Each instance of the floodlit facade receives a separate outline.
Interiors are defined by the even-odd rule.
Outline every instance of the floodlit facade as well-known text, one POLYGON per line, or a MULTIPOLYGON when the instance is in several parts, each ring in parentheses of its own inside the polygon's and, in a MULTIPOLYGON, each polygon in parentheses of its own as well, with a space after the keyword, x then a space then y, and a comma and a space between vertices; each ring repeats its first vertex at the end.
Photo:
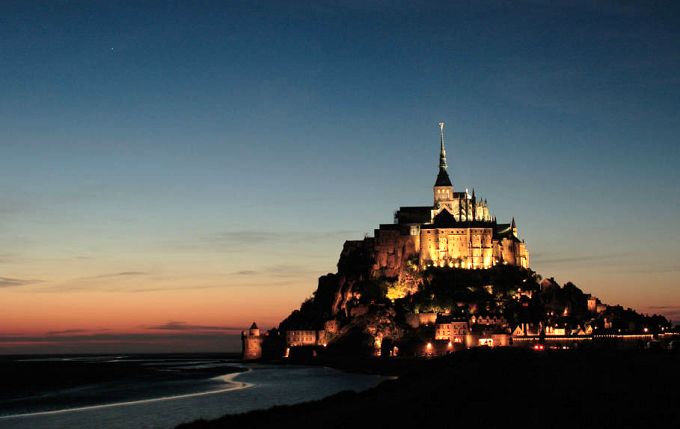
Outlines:
POLYGON ((375 230, 375 269, 384 269, 387 275, 395 275, 406 260, 416 257, 421 268, 431 266, 470 269, 482 269, 489 268, 497 264, 506 264, 529 268, 529 252, 524 241, 519 239, 517 227, 514 218, 507 224, 499 223, 491 213, 486 200, 477 197, 474 191, 457 192, 449 178, 443 129, 444 124, 440 122, 440 151, 439 170, 433 189, 433 206, 401 207, 395 214, 395 223, 380 225, 379 229, 375 230))

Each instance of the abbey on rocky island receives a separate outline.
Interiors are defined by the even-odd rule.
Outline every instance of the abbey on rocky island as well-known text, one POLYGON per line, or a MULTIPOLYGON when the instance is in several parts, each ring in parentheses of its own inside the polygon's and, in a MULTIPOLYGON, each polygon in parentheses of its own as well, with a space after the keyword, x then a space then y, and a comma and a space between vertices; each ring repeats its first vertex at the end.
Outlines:
POLYGON ((444 140, 444 122, 440 124, 440 146, 439 171, 433 189, 434 201, 432 206, 401 207, 395 214, 394 224, 384 224, 375 230, 374 248, 375 258, 375 270, 384 269, 386 277, 396 275, 406 261, 417 256, 419 266, 423 267, 432 266, 471 269, 480 269, 489 268, 497 264, 509 264, 529 268, 529 253, 523 240, 519 239, 514 217, 509 224, 498 223, 491 214, 486 200, 477 198, 474 191, 470 195, 467 189, 463 192, 456 192, 447 172, 446 150, 444 140))
POLYGON ((645 316, 619 306, 606 305, 569 282, 562 287, 552 278, 544 279, 529 268, 529 253, 523 240, 519 239, 514 217, 509 224, 498 223, 490 211, 485 199, 478 199, 475 192, 456 192, 448 174, 444 136, 444 124, 440 122, 440 147, 439 170, 433 189, 434 197, 432 206, 402 207, 395 212, 395 223, 380 225, 373 237, 344 242, 336 272, 320 276, 316 291, 274 329, 262 333, 256 324, 242 333, 243 359, 312 357, 320 355, 370 354, 376 356, 431 356, 474 347, 532 347, 542 351, 546 345, 560 349, 585 346, 633 347, 641 341, 675 338, 666 334, 671 322, 660 316, 645 316))

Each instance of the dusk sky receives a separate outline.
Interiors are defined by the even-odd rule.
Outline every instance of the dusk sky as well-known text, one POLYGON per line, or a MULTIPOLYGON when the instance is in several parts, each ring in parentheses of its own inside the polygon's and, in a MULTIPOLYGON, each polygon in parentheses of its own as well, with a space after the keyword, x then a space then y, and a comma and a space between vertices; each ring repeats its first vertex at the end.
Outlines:
POLYGON ((315 290, 318 276, 334 271, 344 240, 363 238, 381 223, 389 223, 399 205, 430 205, 438 163, 439 121, 445 121, 449 171, 455 190, 475 189, 502 223, 514 217, 531 253, 531 267, 543 276, 571 282, 606 302, 680 320, 680 8, 676 2, 540 1, 405 2, 45 1, 0 1, 0 353, 111 351, 237 351, 235 334, 255 320, 262 328, 274 327, 315 290))

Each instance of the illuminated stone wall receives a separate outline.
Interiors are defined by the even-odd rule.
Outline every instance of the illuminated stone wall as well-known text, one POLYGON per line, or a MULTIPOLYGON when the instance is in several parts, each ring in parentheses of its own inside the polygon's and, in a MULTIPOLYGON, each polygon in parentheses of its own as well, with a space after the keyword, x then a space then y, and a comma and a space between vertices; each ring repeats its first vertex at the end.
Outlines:
POLYGON ((444 204, 453 200, 453 186, 436 186, 433 188, 435 205, 439 203, 444 204))
POLYGON ((420 246, 420 235, 411 235, 410 227, 408 230, 403 232, 398 229, 379 229, 375 231, 375 245, 374 250, 375 260, 374 271, 383 270, 386 277, 396 277, 404 267, 407 260, 411 257, 418 254, 418 250, 420 246))
POLYGON ((473 221, 479 221, 492 222, 492 217, 486 201, 473 200, 471 196, 466 193, 456 193, 457 197, 452 197, 448 200, 437 194, 438 191, 443 193, 443 195, 453 195, 450 193, 444 193, 444 189, 439 189, 439 187, 435 187, 435 201, 432 218, 445 209, 449 211, 458 222, 473 221))
POLYGON ((524 268, 529 268, 529 253, 526 247, 525 243, 509 238, 503 238, 503 239, 494 243, 493 254, 493 258, 496 263, 502 263, 512 265, 520 266, 524 268))
POLYGON ((473 269, 489 268, 500 263, 529 268, 529 254, 525 244, 513 236, 495 240, 492 227, 436 228, 412 225, 407 226, 391 225, 375 231, 374 263, 373 271, 382 270, 387 277, 394 277, 398 275, 409 258, 417 256, 420 267, 431 266, 473 269))
POLYGON ((422 229, 420 238, 421 248, 419 261, 421 266, 427 266, 432 265, 441 267, 445 266, 461 268, 489 268, 494 264, 493 257, 493 228, 438 228, 436 229, 422 229))
POLYGON ((287 347, 312 346, 325 346, 328 342, 330 336, 328 336, 325 330, 290 330, 285 332, 286 344, 287 347))
POLYGON ((435 340, 447 340, 455 342, 464 342, 464 338, 469 332, 469 326, 468 322, 462 321, 453 321, 455 322, 443 323, 437 323, 435 331, 435 340))
POLYGON ((407 324, 413 328, 417 328, 423 326, 434 325, 437 319, 437 314, 433 312, 429 312, 427 313, 407 313, 405 317, 407 324))
POLYGON ((263 339, 258 328, 257 330, 251 329, 252 330, 242 332, 242 360, 256 360, 262 358, 262 343, 263 339))

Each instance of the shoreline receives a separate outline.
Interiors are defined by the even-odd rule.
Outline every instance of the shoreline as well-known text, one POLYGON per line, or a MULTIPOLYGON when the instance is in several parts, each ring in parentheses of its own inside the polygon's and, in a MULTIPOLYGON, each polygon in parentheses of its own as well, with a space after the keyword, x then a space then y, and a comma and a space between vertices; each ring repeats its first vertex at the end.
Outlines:
POLYGON ((195 397, 211 395, 249 388, 253 386, 251 383, 235 381, 235 378, 252 370, 248 368, 244 371, 234 372, 228 373, 224 375, 211 378, 210 380, 220 380, 226 383, 232 384, 232 386, 226 388, 201 392, 174 395, 128 401, 118 402, 96 405, 85 406, 55 410, 0 416, 0 420, 5 420, 48 415, 54 415, 67 413, 93 410, 110 408, 122 406, 134 405, 195 397))
POLYGON ((101 427, 120 429, 135 427, 172 429, 181 424, 202 418, 214 419, 226 414, 234 414, 286 404, 295 404, 326 397, 344 390, 361 391, 374 386, 381 381, 382 377, 347 374, 331 368, 299 366, 249 365, 250 371, 226 374, 222 374, 209 380, 209 384, 199 384, 189 394, 159 393, 155 388, 147 386, 147 396, 140 400, 112 400, 84 406, 76 402, 63 401, 67 406, 61 409, 31 408, 23 412, 13 413, 0 420, 0 427, 11 429, 51 429, 57 427, 90 427, 94 422, 101 427))
POLYGON ((299 359, 293 360, 279 359, 252 361, 254 363, 278 366, 295 366, 326 367, 352 374, 380 375, 386 377, 398 377, 421 367, 423 363, 431 359, 405 357, 395 358, 355 357, 343 357, 322 356, 312 359, 299 359))
POLYGON ((36 416, 72 412, 169 399, 175 397, 188 397, 201 394, 212 394, 243 386, 231 380, 238 374, 249 369, 236 362, 210 358, 203 360, 196 357, 165 362, 156 358, 139 359, 135 357, 122 361, 108 359, 104 361, 98 356, 88 356, 75 360, 47 360, 39 359, 28 361, 21 359, 6 359, 0 362, 0 376, 3 380, 4 389, 0 393, 0 419, 15 418, 22 416, 36 416))

